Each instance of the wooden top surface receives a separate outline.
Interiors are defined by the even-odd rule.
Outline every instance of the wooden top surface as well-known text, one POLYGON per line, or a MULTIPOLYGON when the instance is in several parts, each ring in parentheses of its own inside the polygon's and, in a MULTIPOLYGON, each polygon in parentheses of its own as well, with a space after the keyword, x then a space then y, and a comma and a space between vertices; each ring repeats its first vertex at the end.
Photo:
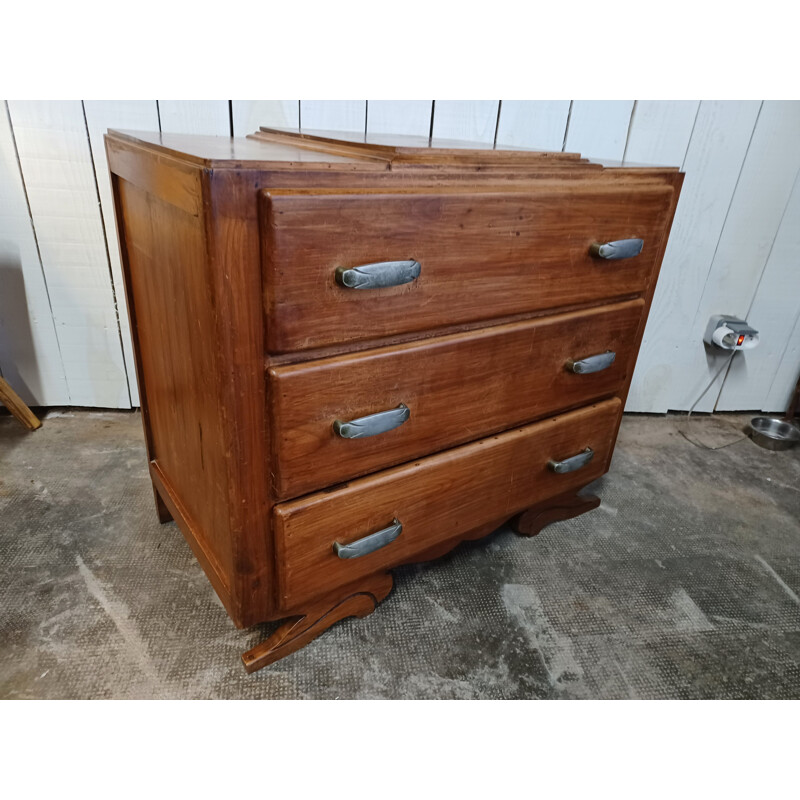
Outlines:
MULTIPOLYGON (((162 152, 205 167, 217 169, 236 168, 265 169, 284 168, 316 168, 375 171, 394 171, 435 167, 496 169, 531 172, 567 169, 571 171, 594 172, 621 164, 593 161, 573 153, 497 148, 487 144, 402 135, 370 134, 362 132, 299 131, 271 128, 262 128, 248 137, 235 137, 115 130, 108 130, 110 139, 162 152)), ((626 166, 635 171, 645 169, 670 172, 678 171, 678 167, 626 166)))
POLYGON ((490 163, 498 159, 512 159, 521 163, 533 162, 539 163, 542 159, 574 164, 588 161, 578 154, 535 150, 528 148, 496 148, 486 143, 442 139, 400 134, 380 134, 361 132, 341 132, 317 130, 305 130, 301 132, 289 129, 262 127, 247 138, 267 142, 291 144, 295 146, 312 148, 317 151, 332 152, 343 149, 358 157, 408 163, 446 156, 453 156, 464 159, 474 157, 490 163))
POLYGON ((294 146, 289 142, 270 142, 240 137, 150 132, 123 130, 109 130, 108 136, 113 139, 151 148, 204 166, 217 168, 234 167, 240 164, 255 168, 262 164, 268 166, 277 163, 295 163, 302 167, 311 164, 342 164, 363 165, 363 159, 317 152, 307 148, 294 146))

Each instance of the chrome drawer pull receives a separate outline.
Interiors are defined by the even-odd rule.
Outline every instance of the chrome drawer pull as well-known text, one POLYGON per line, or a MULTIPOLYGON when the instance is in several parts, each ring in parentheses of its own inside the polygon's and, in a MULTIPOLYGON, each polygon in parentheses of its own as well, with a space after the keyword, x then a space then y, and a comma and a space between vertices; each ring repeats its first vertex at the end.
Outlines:
POLYGON ((548 465, 549 469, 556 473, 561 474, 575 471, 587 465, 593 459, 594 451, 590 448, 586 448, 583 452, 561 461, 549 460, 548 465))
POLYGON ((588 357, 577 361, 570 359, 566 362, 566 368, 570 371, 579 374, 587 374, 601 371, 611 366, 615 360, 616 353, 610 350, 603 353, 588 357))
POLYGON ((643 240, 634 238, 602 243, 595 243, 590 246, 590 254, 595 257, 610 260, 615 260, 631 258, 639 255, 643 248, 643 240))
POLYGON ((419 276, 421 269, 420 263, 414 260, 404 260, 373 263, 351 268, 338 267, 335 272, 335 278, 337 283, 344 287, 354 289, 367 289, 382 288, 402 285, 411 282, 419 276))
POLYGON ((397 408, 377 413, 347 422, 336 420, 333 424, 333 428, 336 434, 343 438, 350 439, 365 438, 386 432, 398 427, 408 420, 410 416, 410 409, 401 403, 397 408))
POLYGON ((338 542, 334 542, 333 549, 336 555, 341 559, 357 558, 371 553, 389 544, 400 536, 402 529, 402 524, 395 518, 390 526, 349 544, 343 545, 338 542))

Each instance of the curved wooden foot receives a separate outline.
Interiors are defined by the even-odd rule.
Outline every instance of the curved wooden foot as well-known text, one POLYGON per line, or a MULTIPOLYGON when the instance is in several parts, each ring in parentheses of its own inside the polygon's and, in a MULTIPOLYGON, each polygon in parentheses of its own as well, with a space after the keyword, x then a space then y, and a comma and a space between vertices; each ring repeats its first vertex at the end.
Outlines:
POLYGON ((512 529, 518 534, 528 536, 535 536, 545 527, 551 523, 572 518, 596 508, 600 505, 600 498, 593 494, 580 495, 577 490, 550 499, 545 503, 530 508, 513 518, 510 522, 512 529))
POLYGON ((393 578, 389 572, 373 576, 333 598, 323 599, 307 609, 304 614, 289 618, 265 640, 243 654, 242 659, 246 672, 252 673, 303 647, 335 623, 350 616, 364 617, 371 613, 393 588, 393 578))

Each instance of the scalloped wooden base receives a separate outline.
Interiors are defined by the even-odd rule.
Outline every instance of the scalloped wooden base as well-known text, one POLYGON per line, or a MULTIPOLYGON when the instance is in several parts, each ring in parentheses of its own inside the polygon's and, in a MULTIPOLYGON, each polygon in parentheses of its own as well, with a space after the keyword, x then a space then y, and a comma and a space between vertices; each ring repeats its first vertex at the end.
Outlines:
POLYGON ((578 489, 550 499, 546 502, 528 509, 510 520, 510 525, 516 533, 529 537, 537 535, 542 529, 552 523, 572 518, 598 507, 601 501, 595 494, 580 495, 578 489))
MULTIPOLYGON (((377 606, 391 591, 393 584, 392 574, 387 572, 374 575, 344 589, 335 596, 321 598, 302 613, 288 618, 265 640, 242 655, 242 661, 247 672, 252 673, 300 649, 333 625, 350 616, 363 617, 373 612, 377 606)), ((509 525, 520 535, 534 536, 551 523, 572 518, 600 506, 600 499, 594 495, 580 495, 577 490, 550 499, 546 502, 532 507, 512 518, 509 525)), ((482 538, 500 527, 507 520, 504 518, 469 532, 466 536, 443 542, 413 558, 413 562, 429 561, 441 557, 464 541, 482 538)))
POLYGON ((243 654, 242 659, 246 672, 252 673, 303 647, 335 623, 351 616, 362 618, 373 612, 378 604, 388 595, 393 586, 393 579, 390 573, 380 573, 364 580, 356 586, 346 588, 336 601, 328 596, 307 609, 303 615, 290 617, 264 641, 243 654))

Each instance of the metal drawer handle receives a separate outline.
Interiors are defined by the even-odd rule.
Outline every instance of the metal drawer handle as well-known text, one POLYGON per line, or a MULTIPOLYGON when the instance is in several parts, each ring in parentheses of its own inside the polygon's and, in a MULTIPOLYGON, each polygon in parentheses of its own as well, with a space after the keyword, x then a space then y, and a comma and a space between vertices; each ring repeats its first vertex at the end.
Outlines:
POLYGON ((567 370, 578 374, 587 374, 601 371, 611 366, 615 360, 616 353, 610 350, 603 353, 595 355, 579 360, 569 359, 566 363, 567 370))
POLYGON ((405 405, 401 403, 397 408, 384 411, 346 422, 335 420, 333 424, 333 428, 336 434, 343 438, 350 439, 365 438, 386 432, 398 427, 407 421, 410 416, 410 409, 405 405))
POLYGON ((594 451, 590 448, 586 448, 583 452, 561 461, 549 460, 548 465, 549 469, 556 473, 561 474, 575 471, 587 465, 593 459, 594 451))
POLYGON ((400 536, 402 529, 402 524, 395 518, 390 526, 349 544, 343 545, 338 542, 334 542, 333 547, 334 553, 341 559, 357 558, 373 552, 389 544, 400 536))
POLYGON ((595 257, 610 260, 616 260, 630 258, 637 256, 641 253, 644 244, 642 239, 633 238, 603 243, 595 243, 590 246, 590 254, 595 257))
POLYGON ((404 260, 373 263, 351 268, 338 267, 335 272, 336 282, 342 286, 351 289, 369 289, 382 288, 402 285, 413 281, 420 275, 421 267, 420 263, 414 260, 404 260))

